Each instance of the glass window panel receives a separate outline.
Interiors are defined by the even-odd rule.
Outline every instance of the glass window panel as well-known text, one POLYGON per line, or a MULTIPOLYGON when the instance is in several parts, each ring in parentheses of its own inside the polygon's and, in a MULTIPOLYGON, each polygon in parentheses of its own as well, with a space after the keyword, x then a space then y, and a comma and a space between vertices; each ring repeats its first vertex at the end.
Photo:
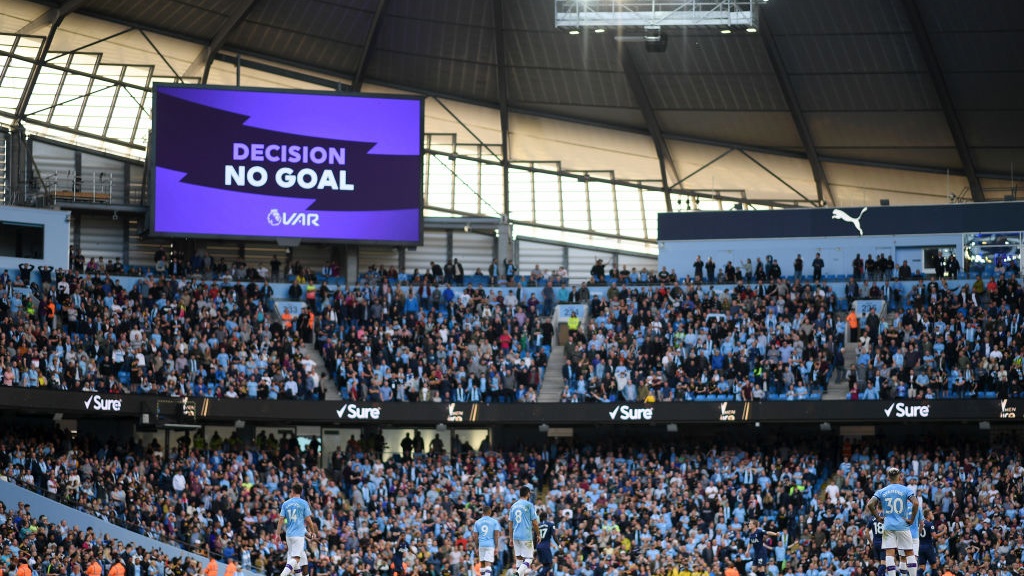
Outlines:
POLYGON ((612 185, 608 183, 589 181, 589 190, 591 221, 592 229, 610 233, 619 233, 616 218, 614 196, 612 192, 612 185))
POLYGON ((125 71, 123 79, 126 83, 142 86, 146 85, 149 78, 149 70, 145 68, 133 67, 128 67, 125 71))
POLYGON ((105 84, 102 82, 98 82, 93 86, 93 90, 88 96, 86 100, 86 111, 83 120, 84 125, 87 121, 91 125, 96 125, 101 129, 105 125, 107 116, 114 101, 115 89, 112 84, 105 84))
POLYGON ((65 74, 45 68, 41 70, 39 75, 36 80, 36 87, 52 87, 51 93, 55 93, 57 88, 61 84, 65 74))
POLYGON ((37 57, 39 45, 35 43, 31 45, 27 43, 19 42, 17 46, 14 48, 13 52, 16 56, 24 58, 33 58, 37 57))
POLYGON ((509 194, 510 218, 523 221, 534 221, 533 196, 533 176, 529 171, 518 169, 511 169, 509 172, 509 194))
POLYGON ((61 92, 62 95, 77 95, 84 94, 90 85, 91 80, 89 77, 75 74, 69 74, 65 76, 61 92))
POLYGON ((548 225, 561 226, 560 181, 556 174, 534 173, 534 186, 536 221, 548 225))
POLYGON ((133 127, 129 126, 113 124, 107 128, 106 137, 125 142, 129 142, 132 136, 133 131, 133 127))
POLYGON ((0 110, 7 111, 13 113, 16 108, 24 89, 26 83, 24 79, 12 79, 8 77, 3 77, 0 82, 0 110))
POLYGON ((644 238, 644 223, 642 217, 642 209, 639 190, 633 187, 620 185, 615 187, 620 234, 631 237, 644 238))
POLYGON ((23 86, 27 82, 30 72, 29 68, 13 67, 14 66, 8 68, 3 80, 5 84, 18 82, 23 86))
MULTIPOLYGON (((71 65, 70 67, 76 70, 91 73, 94 71, 96 64, 99 59, 99 55, 87 52, 77 52, 72 55, 71 65)), ((110 66, 110 68, 121 68, 117 66, 110 66)))
POLYGON ((457 211, 475 214, 479 212, 479 197, 478 193, 479 177, 479 162, 462 159, 454 159, 454 164, 456 173, 454 207, 457 211))
POLYGON ((439 137, 435 136, 431 137, 426 147, 430 149, 431 151, 441 153, 453 153, 455 148, 450 138, 445 138, 439 137))
POLYGON ((437 155, 430 155, 429 160, 429 179, 427 185, 427 199, 426 204, 437 207, 450 208, 452 201, 452 193, 454 185, 454 174, 449 161, 437 155))
POLYGON ((503 203, 503 174, 501 166, 490 164, 481 164, 481 183, 482 211, 483 215, 497 216, 501 215, 503 203))
POLYGON ((51 109, 52 115, 50 121, 58 125, 77 128, 78 120, 84 103, 84 99, 71 96, 63 100, 67 102, 51 109), (66 120, 57 121, 57 118, 61 118, 66 120))
POLYGON ((137 107, 142 105, 145 100, 146 91, 138 88, 128 88, 122 87, 121 94, 126 101, 130 102, 132 107, 136 109, 137 113, 137 107))
POLYGON ((655 191, 647 190, 643 192, 643 198, 645 209, 645 214, 647 221, 647 238, 650 240, 656 240, 658 227, 658 214, 666 211, 664 193, 660 191, 655 191))
POLYGON ((588 199, 585 183, 574 177, 562 177, 562 202, 564 225, 567 229, 584 230, 589 229, 588 208, 588 199))
POLYGON ((31 115, 43 114, 45 118, 49 110, 54 104, 56 95, 52 92, 48 93, 44 91, 33 91, 26 108, 26 114, 31 115))

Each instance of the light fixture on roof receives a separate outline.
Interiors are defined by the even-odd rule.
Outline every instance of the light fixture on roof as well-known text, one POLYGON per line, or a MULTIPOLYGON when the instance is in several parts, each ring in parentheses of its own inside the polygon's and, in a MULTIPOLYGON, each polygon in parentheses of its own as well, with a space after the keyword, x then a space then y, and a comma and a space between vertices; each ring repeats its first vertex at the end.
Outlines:
POLYGON ((757 32, 757 28, 754 26, 750 26, 746 28, 746 32, 751 33, 755 33, 757 32))
POLYGON ((599 34, 603 33, 606 31, 605 28, 596 28, 595 30, 594 28, 594 33, 599 34))
POLYGON ((764 4, 766 0, 745 0, 705 1, 697 2, 693 0, 636 0, 555 0, 554 28, 596 28, 630 30, 655 25, 672 29, 691 27, 702 28, 736 27, 740 29, 756 24, 759 5, 764 4))
POLYGON ((728 28, 724 28, 720 30, 721 34, 723 34, 727 35, 732 33, 732 30, 728 28))
POLYGON ((647 25, 643 27, 643 36, 645 41, 650 42, 657 42, 661 40, 662 34, 661 26, 655 25, 647 25))
POLYGON ((570 29, 569 32, 570 35, 578 35, 581 33, 580 29, 576 28, 572 29, 570 29))

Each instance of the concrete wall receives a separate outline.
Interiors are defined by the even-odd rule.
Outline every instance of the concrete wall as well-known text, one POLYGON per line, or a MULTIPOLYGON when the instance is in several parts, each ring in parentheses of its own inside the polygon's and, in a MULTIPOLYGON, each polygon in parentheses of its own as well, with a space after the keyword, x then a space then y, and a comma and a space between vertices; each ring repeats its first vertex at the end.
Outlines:
MULTIPOLYGON (((816 253, 820 253, 825 264, 822 274, 833 276, 846 276, 852 274, 852 262, 858 253, 864 260, 869 255, 876 256, 880 253, 894 258, 897 267, 901 264, 903 255, 921 257, 921 249, 928 246, 954 246, 958 257, 963 265, 963 234, 902 235, 847 237, 771 238, 720 240, 674 240, 662 241, 658 264, 673 269, 682 277, 693 274, 693 263, 699 254, 704 262, 710 257, 715 261, 718 271, 722 271, 730 259, 737 268, 749 257, 755 265, 758 257, 764 261, 769 254, 779 262, 784 276, 791 276, 793 272, 793 263, 797 255, 801 255, 804 262, 803 274, 808 277, 812 274, 811 264, 816 253)), ((911 257, 907 259, 913 273, 922 270, 922 262, 911 257)))
POLYGON ((19 265, 25 262, 29 262, 35 266, 48 265, 56 269, 69 267, 70 226, 69 219, 69 213, 57 210, 15 207, 11 206, 0 206, 0 221, 14 224, 41 225, 44 229, 43 233, 44 251, 41 258, 24 258, 0 256, 0 269, 5 269, 17 270, 19 265))

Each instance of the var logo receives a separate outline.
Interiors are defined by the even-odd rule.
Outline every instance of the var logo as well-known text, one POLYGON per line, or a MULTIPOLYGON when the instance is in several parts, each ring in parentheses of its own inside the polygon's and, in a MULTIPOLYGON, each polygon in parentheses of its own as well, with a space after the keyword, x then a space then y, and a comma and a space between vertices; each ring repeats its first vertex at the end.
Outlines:
POLYGON ((624 405, 620 405, 608 413, 612 420, 632 421, 647 420, 652 420, 653 416, 653 408, 640 408, 634 409, 624 405))
POLYGON ((319 227, 319 214, 315 213, 301 212, 288 212, 280 211, 276 208, 269 211, 266 218, 268 224, 272 226, 290 226, 319 227))
POLYGON ((896 418, 928 418, 930 415, 930 405, 908 405, 902 402, 895 402, 883 410, 887 418, 895 417, 896 418))

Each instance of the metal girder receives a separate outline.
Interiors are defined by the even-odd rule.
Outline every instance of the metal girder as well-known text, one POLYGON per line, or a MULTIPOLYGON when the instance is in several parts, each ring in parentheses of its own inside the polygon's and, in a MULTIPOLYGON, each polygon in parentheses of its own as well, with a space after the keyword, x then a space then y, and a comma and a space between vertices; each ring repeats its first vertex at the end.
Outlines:
POLYGON ((769 9, 763 9, 760 15, 760 26, 757 33, 761 35, 769 60, 784 97, 786 104, 789 109, 799 136, 811 167, 817 190, 817 198, 819 205, 825 205, 825 193, 831 205, 836 206, 835 198, 831 190, 811 133, 794 88, 786 69, 784 60, 775 39, 769 20, 769 9))
POLYGON ((206 84, 214 56, 223 46, 228 36, 249 12, 255 4, 256 0, 243 0, 236 3, 233 11, 228 15, 228 19, 220 28, 217 33, 201 51, 187 69, 184 74, 185 77, 194 77, 198 75, 200 68, 202 69, 202 83, 206 84))
POLYGON ((377 4, 361 53, 350 87, 352 91, 359 92, 365 79, 365 75, 368 64, 370 54, 375 45, 378 32, 381 24, 382 18, 388 4, 388 0, 378 0, 377 4))
POLYGON ((14 126, 20 126, 21 122, 25 115, 26 109, 44 64, 45 57, 49 50, 59 26, 70 10, 64 11, 65 6, 82 3, 73 1, 61 6, 54 18, 51 22, 49 30, 44 40, 40 45, 36 58, 33 60, 29 75, 15 111, 13 122, 14 126))
MULTIPOLYGON (((340 82, 326 79, 322 76, 348 80, 350 78, 340 71, 314 66, 296 60, 259 52, 242 50, 238 51, 239 61, 234 57, 215 56, 216 60, 280 75, 337 90, 340 82), (296 68, 310 72, 306 75, 291 68, 296 68), (247 58, 259 58, 258 62, 247 58)), ((666 140, 675 141, 769 154, 782 157, 808 160, 808 153, 784 148, 779 148, 678 133, 664 133, 666 140)), ((819 160, 826 163, 897 170, 927 174, 947 174, 965 177, 965 170, 832 156, 819 156, 819 160)), ((510 106, 509 111, 537 118, 547 118, 633 134, 647 134, 644 129, 608 121, 601 121, 519 106, 510 106)), ((187 42, 205 45, 209 40, 166 28, 128 20, 107 14, 84 9, 76 11, 85 16, 135 29, 146 30, 187 42)), ((374 81, 381 86, 494 109, 495 102, 429 90, 397 82, 386 82, 378 79, 374 81)), ((1009 180, 1009 173, 977 172, 978 177, 1009 180)), ((38 4, 47 4, 42 0, 29 0, 38 4)))
POLYGON ((492 0, 493 23, 495 38, 495 53, 497 72, 497 86, 499 110, 501 137, 501 161, 503 181, 503 199, 502 216, 507 220, 510 215, 509 148, 509 120, 508 87, 505 57, 503 18, 503 0, 492 0))
POLYGON ((19 35, 30 35, 40 29, 53 24, 77 9, 88 0, 68 0, 57 7, 51 8, 29 23, 15 33, 19 35))
POLYGON ((633 55, 633 51, 627 46, 622 52, 622 66, 632 93, 640 108, 649 133, 653 141, 658 159, 661 178, 665 195, 666 211, 672 212, 668 171, 671 171, 673 181, 680 181, 672 156, 651 103, 641 75, 638 70, 633 55))
POLYGON ((48 61, 39 61, 35 59, 19 55, 13 52, 4 50, 0 50, 0 57, 4 57, 25 62, 39 62, 40 68, 46 68, 59 71, 63 73, 80 76, 92 79, 105 81, 122 87, 145 91, 151 90, 148 86, 121 81, 117 79, 91 72, 77 70, 66 65, 53 64, 48 61))
POLYGON ((63 51, 49 58, 44 62, 48 63, 64 56, 79 53, 90 47, 97 45, 135 30, 132 26, 98 39, 94 40, 70 50, 63 51))
MULTIPOLYGON (((752 162, 799 196, 804 200, 813 205, 816 203, 809 198, 808 198, 796 188, 787 182, 773 171, 770 169, 747 152, 740 150, 741 153, 752 162)), ((821 202, 820 191, 820 187, 818 201, 821 202)))
MULTIPOLYGON (((626 180, 614 178, 605 178, 588 174, 585 177, 578 172, 541 168, 534 166, 517 166, 515 168, 535 173, 578 179, 584 178, 588 181, 619 186, 626 186, 644 191, 663 191, 662 187, 640 181, 626 180)), ((683 189, 677 188, 670 190, 670 194, 677 197, 695 197, 703 199, 716 200, 739 201, 748 202, 748 200, 742 197, 738 198, 724 197, 720 193, 732 191, 719 189, 713 192, 709 192, 702 189, 683 189)), ((457 159, 468 160, 494 166, 501 166, 500 162, 474 156, 426 148, 423 153, 457 159)), ((749 202, 773 207, 791 207, 801 204, 804 200, 792 199, 788 200, 780 199, 757 199, 749 202)), ((814 205, 808 198, 807 203, 814 205)), ((735 192, 746 192, 740 189, 735 192)))
POLYGON ((962 125, 959 119, 940 64, 916 0, 903 0, 903 5, 911 27, 913 36, 926 64, 931 81, 939 100, 950 132, 970 188, 973 201, 980 202, 985 201, 984 192, 978 177, 962 125))
POLYGON ((140 33, 153 50, 174 76, 177 82, 182 83, 183 79, 181 75, 179 75, 170 62, 163 54, 146 32, 145 30, 140 30, 140 33))

